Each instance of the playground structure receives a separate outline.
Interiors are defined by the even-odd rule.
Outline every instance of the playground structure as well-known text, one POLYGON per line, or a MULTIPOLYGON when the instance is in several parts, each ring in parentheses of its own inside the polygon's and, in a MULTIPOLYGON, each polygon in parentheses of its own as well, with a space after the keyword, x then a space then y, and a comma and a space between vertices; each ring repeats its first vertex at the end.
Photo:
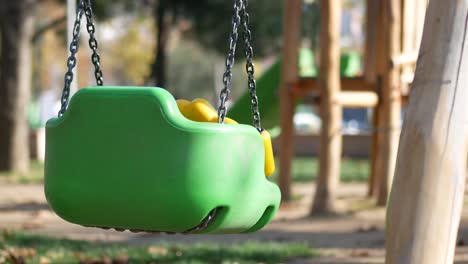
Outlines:
POLYGON ((302 0, 293 0, 285 4, 283 27, 287 29, 283 36, 284 48, 281 75, 280 103, 281 131, 279 159, 280 163, 279 184, 285 201, 291 199, 291 164, 294 153, 293 146, 294 131, 293 126, 294 102, 298 100, 319 104, 322 121, 320 168, 317 192, 312 213, 320 213, 333 210, 333 193, 339 178, 339 165, 341 157, 341 116, 342 108, 373 108, 374 115, 372 136, 371 165, 368 192, 369 196, 375 197, 378 205, 385 205, 393 175, 399 138, 401 105, 406 104, 410 86, 414 73, 422 31, 427 0, 409 1, 366 1, 366 39, 364 55, 364 75, 357 77, 339 77, 340 39, 339 41, 340 28, 341 4, 335 1, 324 1, 321 6, 320 65, 319 77, 298 77, 298 50, 300 43, 300 31, 302 8, 302 0))
MULTIPOLYGON (((321 115, 324 128, 330 126, 326 141, 321 141, 323 151, 319 158, 325 163, 320 167, 335 168, 330 172, 322 172, 320 189, 327 190, 333 189, 339 175, 339 166, 341 151, 341 108, 372 108, 374 115, 372 125, 371 174, 368 185, 368 196, 376 198, 378 206, 386 204, 395 161, 399 134, 401 105, 406 105, 409 93, 409 89, 414 73, 419 45, 421 37, 427 0, 409 1, 401 2, 400 12, 393 19, 388 15, 389 7, 378 1, 367 1, 366 27, 367 35, 364 56, 365 71, 361 77, 348 74, 344 62, 347 55, 336 51, 333 59, 338 59, 340 83, 331 86, 342 86, 336 91, 322 90, 316 68, 312 70, 313 74, 301 76, 298 66, 305 60, 313 62, 309 54, 299 51, 300 41, 300 29, 302 9, 302 0, 285 6, 284 28, 288 29, 283 36, 285 45, 282 58, 271 66, 258 80, 258 96, 261 101, 263 125, 268 128, 281 125, 282 136, 280 140, 280 185, 283 200, 288 201, 291 197, 291 164, 294 153, 293 145, 294 132, 292 123, 296 101, 321 105, 321 115), (335 110, 334 115, 326 115, 323 113, 331 113, 335 110), (392 47, 385 43, 393 43, 392 47)), ((241 123, 250 124, 248 108, 250 101, 247 91, 230 109, 229 115, 241 123)), ((339 19, 341 7, 332 16, 323 16, 322 27, 327 27, 331 24, 335 25, 335 40, 322 36, 322 45, 326 48, 337 45, 339 49, 339 19)), ((330 51, 322 48, 320 56, 325 59, 330 51)), ((321 14, 329 13, 327 6, 323 4, 321 14)), ((322 65, 321 71, 326 72, 328 66, 322 65)), ((320 208, 330 199, 325 197, 320 208)), ((323 211, 333 208, 323 208, 317 211, 323 211)), ((321 29, 328 33, 329 29, 321 29)))

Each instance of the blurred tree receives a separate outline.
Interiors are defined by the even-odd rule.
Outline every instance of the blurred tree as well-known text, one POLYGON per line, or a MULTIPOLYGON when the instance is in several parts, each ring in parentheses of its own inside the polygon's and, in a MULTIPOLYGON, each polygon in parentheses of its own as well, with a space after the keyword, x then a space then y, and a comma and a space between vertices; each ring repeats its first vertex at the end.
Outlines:
MULTIPOLYGON (((164 86, 166 81, 166 58, 169 27, 180 20, 189 21, 192 25, 186 33, 186 37, 190 38, 200 43, 204 49, 212 49, 222 54, 226 53, 231 24, 231 20, 233 9, 233 1, 217 0, 201 0, 197 1, 183 0, 159 0, 152 3, 153 5, 157 31, 157 42, 155 54, 155 59, 149 79, 149 83, 159 86, 164 86)), ((250 1, 249 10, 250 14, 250 25, 251 29, 254 34, 254 45, 261 48, 256 49, 257 55, 263 56, 277 52, 280 45, 282 5, 282 0, 258 0, 254 1, 250 1)), ((238 57, 242 54, 243 53, 238 53, 238 57)))
POLYGON ((151 72, 148 78, 148 84, 155 86, 162 87, 166 87, 166 67, 167 45, 170 25, 171 21, 171 17, 167 14, 169 8, 173 7, 180 1, 171 1, 163 0, 159 0, 159 3, 155 4, 153 8, 154 10, 154 17, 156 29, 156 43, 154 55, 154 61, 151 67, 151 72))
MULTIPOLYGON (((92 2, 94 12, 97 18, 103 20, 120 13, 142 10, 152 10, 155 26, 155 50, 153 56, 154 60, 151 64, 151 70, 146 82, 149 85, 165 87, 167 79, 167 58, 169 33, 174 25, 181 21, 188 21, 191 26, 185 33, 187 37, 200 43, 204 49, 213 49, 222 54, 226 53, 228 42, 228 37, 231 25, 231 18, 233 10, 233 0, 201 0, 197 1, 185 0, 101 0, 92 2)), ((256 55, 263 56, 276 53, 280 46, 282 4, 282 0, 258 0, 250 2, 249 6, 251 31, 253 30, 256 55)), ((48 29, 60 23, 61 17, 50 22, 48 29)), ((54 0, 65 3, 66 0, 54 0)), ((239 51, 238 56, 243 55, 239 51)))
MULTIPOLYGON (((217 57, 215 53, 204 50, 199 44, 192 41, 185 41, 176 45, 168 52, 171 59, 168 64, 168 82, 170 85, 168 89, 175 98, 181 98, 189 100, 192 100, 196 98, 205 98, 215 103, 217 98, 212 97, 215 95, 214 82, 216 81, 214 73, 215 66, 213 62, 216 61, 217 57)), ((219 77, 219 81, 221 81, 221 77, 219 77)))
POLYGON ((319 40, 320 18, 320 11, 319 0, 315 1, 305 2, 304 7, 304 12, 302 22, 302 36, 310 41, 310 48, 314 53, 318 53, 319 44, 319 40))
MULTIPOLYGON (((233 12, 233 1, 217 0, 204 0, 205 4, 201 5, 196 2, 192 3, 190 13, 186 16, 192 19, 193 23, 192 37, 199 42, 206 48, 212 48, 221 54, 226 54, 228 43, 228 38, 231 26, 231 20, 233 12)), ((279 0, 258 0, 254 1, 249 1, 248 11, 250 15, 250 28, 252 32, 255 54, 261 57, 267 55, 276 54, 281 46, 282 20, 283 1, 279 0)), ((242 47, 241 35, 238 47, 242 47)), ((237 53, 240 55, 244 53, 237 53)))
POLYGON ((0 1, 0 30, 1 44, 0 67, 0 170, 12 170, 21 173, 27 173, 29 169, 29 129, 26 110, 30 95, 31 85, 31 41, 33 34, 33 23, 34 11, 36 4, 36 0, 17 0, 13 1, 0 1))
POLYGON ((148 36, 154 32, 152 19, 136 19, 132 17, 130 18, 125 18, 128 30, 123 32, 118 38, 110 43, 104 42, 100 43, 102 48, 101 54, 107 65, 112 66, 107 68, 111 70, 107 78, 111 79, 121 85, 136 85, 140 86, 144 85, 147 77, 151 70, 151 64, 154 60, 153 53, 154 42, 148 40, 148 36))

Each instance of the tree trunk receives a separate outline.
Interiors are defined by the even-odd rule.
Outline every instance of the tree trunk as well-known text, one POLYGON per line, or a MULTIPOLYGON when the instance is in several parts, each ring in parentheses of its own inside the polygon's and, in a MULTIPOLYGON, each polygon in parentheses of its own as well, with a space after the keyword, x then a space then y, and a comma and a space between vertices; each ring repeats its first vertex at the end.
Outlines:
POLYGON ((423 36, 407 113, 401 137, 394 182, 389 202, 386 236, 386 264, 428 264, 453 263, 456 239, 463 203, 468 147, 468 54, 467 50, 468 12, 468 1, 457 1, 430 0, 427 12, 423 36))
POLYGON ((168 4, 165 0, 160 0, 158 5, 154 7, 154 13, 157 31, 156 36, 157 39, 155 53, 155 60, 152 66, 150 75, 149 80, 150 85, 152 85, 165 88, 167 77, 166 73, 167 59, 167 44, 169 35, 170 23, 170 17, 167 16, 168 4))
POLYGON ((31 40, 33 33, 33 13, 36 0, 16 0, 14 1, 2 1, 0 5, 1 58, 0 81, 0 170, 12 170, 21 173, 27 173, 29 169, 29 128, 27 120, 27 107, 30 97, 32 64, 31 66, 31 40))
POLYGON ((340 173, 342 138, 341 134, 342 112, 342 108, 338 99, 340 91, 340 34, 341 12, 341 1, 321 1, 321 37, 320 70, 319 74, 321 94, 321 102, 320 106, 321 110, 322 124, 320 139, 320 163, 316 191, 311 212, 312 215, 316 214, 333 213, 336 209, 336 201, 335 192, 339 181, 340 173))

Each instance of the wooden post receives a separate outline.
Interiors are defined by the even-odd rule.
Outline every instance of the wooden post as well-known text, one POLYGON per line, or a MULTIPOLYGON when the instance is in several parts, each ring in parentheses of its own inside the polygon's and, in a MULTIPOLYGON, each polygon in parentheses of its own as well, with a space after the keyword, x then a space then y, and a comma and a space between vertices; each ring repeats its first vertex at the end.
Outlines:
POLYGON ((374 108, 372 120, 372 127, 373 129, 371 139, 370 162, 370 173, 368 181, 368 190, 367 197, 374 197, 376 194, 375 188, 376 184, 376 180, 378 172, 377 168, 377 161, 379 137, 379 132, 377 129, 380 123, 379 120, 380 115, 379 115, 381 107, 380 108, 381 103, 379 102, 374 108))
POLYGON ((329 213, 335 211, 335 191, 339 182, 342 140, 341 134, 342 108, 338 100, 340 89, 340 34, 341 12, 341 1, 321 1, 320 11, 321 17, 320 69, 319 74, 321 97, 320 107, 321 111, 322 123, 320 144, 320 160, 319 173, 315 195, 312 207, 311 214, 318 214, 329 213))
POLYGON ((373 79, 374 83, 374 87, 378 94, 379 98, 379 103, 374 109, 374 131, 372 135, 371 168, 369 182, 368 194, 377 197, 378 190, 382 179, 382 153, 379 151, 382 140, 382 135, 381 130, 383 121, 381 116, 382 110, 382 75, 385 73, 387 65, 385 62, 386 33, 385 35, 383 29, 385 26, 383 12, 383 5, 382 1, 377 1, 369 0, 368 4, 369 4, 368 8, 373 8, 373 20, 366 20, 370 23, 375 24, 376 31, 374 34, 375 41, 372 42, 375 44, 374 61, 374 67, 373 71, 375 75, 373 79))
POLYGON ((294 134, 293 118, 294 114, 294 103, 291 91, 293 87, 298 81, 298 52, 301 28, 302 4, 302 0, 284 0, 284 7, 283 30, 283 41, 284 45, 283 50, 282 75, 281 88, 279 93, 280 99, 280 123, 281 127, 280 146, 280 161, 279 184, 282 194, 282 201, 288 201, 291 197, 291 167, 294 154, 293 144, 294 134))
POLYGON ((392 59, 400 53, 401 27, 401 0, 387 0, 382 2, 384 25, 384 32, 386 36, 385 47, 385 54, 386 70, 383 75, 381 96, 382 102, 382 123, 381 132, 381 144, 379 144, 379 150, 381 158, 381 165, 380 170, 381 176, 377 192, 377 205, 386 205, 389 190, 392 182, 397 153, 401 119, 401 93, 399 88, 400 84, 399 75, 399 68, 391 63, 392 59))
POLYGON ((456 1, 431 0, 428 8, 421 47, 417 64, 415 78, 401 138, 394 184, 391 195, 388 213, 386 239, 386 264, 428 264, 453 263, 455 244, 463 203, 468 147, 468 65, 467 27, 468 23, 468 1, 456 1))

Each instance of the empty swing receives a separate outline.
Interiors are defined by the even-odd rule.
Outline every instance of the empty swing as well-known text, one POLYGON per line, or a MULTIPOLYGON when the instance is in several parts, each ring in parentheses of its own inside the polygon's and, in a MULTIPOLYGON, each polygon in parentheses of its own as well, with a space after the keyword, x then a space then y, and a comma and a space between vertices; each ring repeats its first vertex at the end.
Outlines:
POLYGON ((75 22, 60 109, 58 117, 48 121, 46 127, 45 194, 50 207, 63 219, 79 225, 109 229, 152 232, 185 233, 234 233, 253 232, 263 227, 272 219, 278 208, 280 201, 280 188, 265 178, 274 172, 274 161, 270 136, 261 127, 252 59, 251 34, 248 28, 247 0, 235 0, 228 54, 226 60, 226 71, 223 77, 224 87, 221 92, 219 109, 215 110, 206 100, 198 99, 193 101, 177 100, 163 88, 141 87, 103 87, 103 76, 101 71, 90 0, 79 0, 75 22), (226 102, 228 98, 239 28, 242 24, 244 32, 245 53, 247 60, 248 85, 251 97, 254 126, 242 125, 226 117, 226 102), (85 14, 97 86, 81 89, 69 100, 70 88, 76 63, 81 19, 85 14))

